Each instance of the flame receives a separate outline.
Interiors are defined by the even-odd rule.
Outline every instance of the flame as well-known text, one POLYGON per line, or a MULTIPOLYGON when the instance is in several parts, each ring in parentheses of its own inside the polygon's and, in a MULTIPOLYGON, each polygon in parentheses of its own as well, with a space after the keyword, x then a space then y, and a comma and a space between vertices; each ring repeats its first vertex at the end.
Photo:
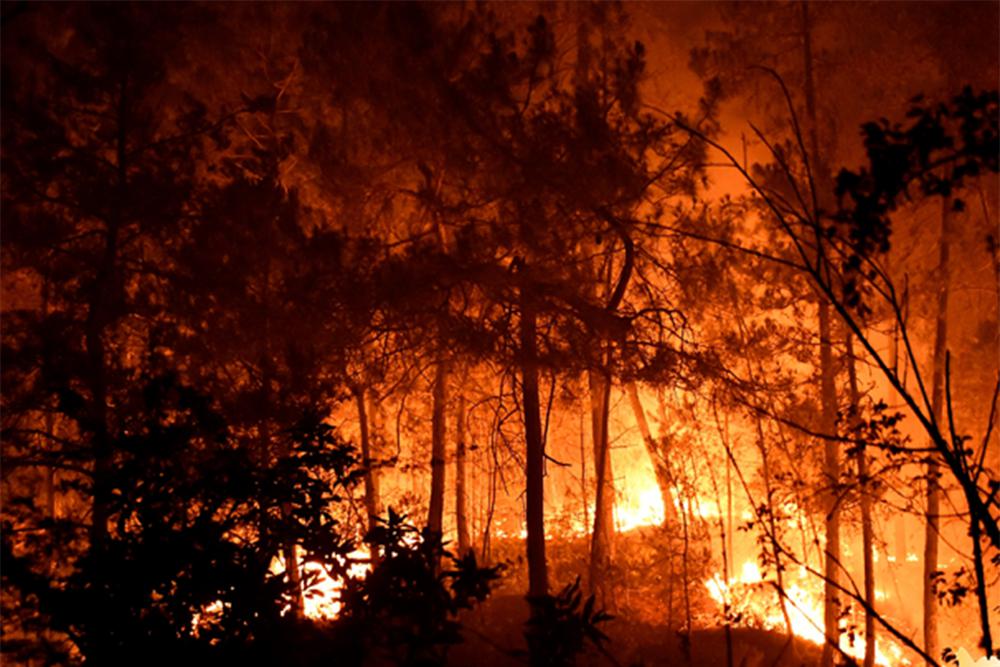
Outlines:
MULTIPOLYGON (((772 588, 776 581, 764 576, 756 562, 749 560, 742 564, 739 575, 726 581, 720 573, 716 573, 705 582, 710 597, 724 609, 734 610, 739 609, 751 625, 759 624, 763 629, 783 631, 786 626, 781 602, 772 588)), ((825 641, 822 586, 816 578, 810 578, 807 572, 800 571, 796 581, 792 583, 785 582, 786 608, 791 631, 796 637, 817 645, 823 645, 825 641)), ((902 649, 894 643, 881 639, 876 642, 875 658, 877 664, 889 666, 912 664, 904 656, 902 649)), ((853 641, 845 634, 841 634, 840 647, 845 653, 859 660, 863 659, 865 651, 864 637, 855 637, 853 641)))
MULTIPOLYGON (((306 562, 300 566, 303 585, 303 614, 308 618, 315 620, 331 620, 337 618, 342 608, 341 593, 344 587, 344 579, 331 576, 321 564, 314 562, 306 562)), ((347 573, 350 579, 364 577, 370 566, 370 555, 367 549, 359 548, 350 553, 345 560, 347 564, 347 573)), ((276 556, 271 564, 271 572, 276 575, 281 574, 285 569, 284 560, 276 556)), ((284 612, 288 613, 291 607, 287 606, 284 612)))
POLYGON ((614 513, 617 530, 622 532, 643 526, 659 525, 663 523, 665 514, 663 500, 659 489, 655 485, 647 486, 635 493, 627 493, 615 504, 614 513))

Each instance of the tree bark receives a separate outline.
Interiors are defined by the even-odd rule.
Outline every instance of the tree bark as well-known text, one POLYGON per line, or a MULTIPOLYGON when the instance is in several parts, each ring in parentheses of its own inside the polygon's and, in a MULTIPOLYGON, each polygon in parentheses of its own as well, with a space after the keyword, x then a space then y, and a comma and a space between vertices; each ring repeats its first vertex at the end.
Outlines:
MULTIPOLYGON (((875 661, 876 636, 874 612, 876 600, 873 542, 873 531, 866 452, 863 443, 858 443, 855 456, 857 466, 862 530, 865 612, 865 642, 864 667, 874 667, 875 661)), ((849 384, 852 405, 858 410, 860 406, 860 392, 858 386, 852 340, 853 336, 848 334, 846 344, 849 384)))
MULTIPOLYGON (((938 459, 932 454, 928 456, 926 474, 927 479, 926 496, 925 535, 923 569, 924 582, 923 599, 923 636, 925 653, 936 659, 941 656, 938 640, 938 618, 937 601, 932 579, 937 569, 939 546, 940 514, 940 489, 938 481, 941 473, 938 459)), ((944 423, 944 404, 945 362, 947 343, 947 324, 950 270, 950 246, 951 198, 945 197, 942 204, 939 261, 937 270, 938 286, 936 321, 932 367, 932 380, 931 407, 933 415, 940 426, 944 423)))
MULTIPOLYGON (((827 438, 824 445, 824 460, 825 474, 832 490, 828 494, 825 524, 826 545, 824 557, 824 630, 826 641, 824 645, 821 664, 825 667, 831 667, 839 641, 837 584, 839 583, 840 539, 839 504, 837 494, 839 475, 839 446, 836 440, 827 438)), ((803 43, 804 87, 808 124, 810 159, 814 166, 814 199, 818 202, 827 185, 827 173, 819 152, 818 129, 813 61, 811 24, 808 1, 801 2, 801 24, 803 43)), ((824 296, 818 295, 818 314, 820 334, 820 386, 822 432, 827 435, 835 435, 837 400, 832 352, 830 306, 824 296)), ((812 210, 812 217, 816 226, 820 224, 821 210, 812 210)))
MULTIPOLYGON (((353 389, 358 414, 364 490, 364 501, 367 523, 367 529, 370 531, 376 527, 378 518, 381 512, 378 482, 373 463, 372 446, 369 421, 364 389, 356 384, 353 389)), ((374 559, 376 554, 371 554, 374 559)))
MULTIPOLYGON (((839 642, 838 618, 839 614, 838 584, 840 579, 840 515, 838 491, 840 473, 839 444, 833 437, 827 437, 824 443, 824 472, 831 491, 827 494, 825 525, 826 544, 824 554, 824 626, 826 641, 823 652, 822 664, 826 667, 833 664, 833 658, 839 642)), ((829 436, 834 436, 836 428, 836 407, 837 403, 832 355, 830 306, 825 300, 821 300, 819 307, 822 432, 829 436)))
POLYGON ((520 322, 522 389, 522 405, 526 446, 526 543, 529 577, 528 599, 538 600, 548 595, 548 587, 544 522, 544 455, 541 428, 541 417, 538 382, 537 335, 537 317, 534 303, 526 287, 522 286, 520 296, 521 315, 520 322))
POLYGON ((611 564, 614 530, 614 489, 610 455, 608 425, 610 390, 610 380, 599 371, 590 370, 588 373, 591 413, 592 439, 594 450, 596 488, 594 522, 591 545, 590 572, 590 585, 592 593, 597 594, 607 608, 610 599, 607 587, 607 575, 611 564))
MULTIPOLYGON (((897 567, 902 567, 906 564, 907 548, 906 513, 899 513, 893 521, 894 525, 894 535, 893 546, 897 567)), ((891 368, 904 384, 905 389, 906 374, 900 374, 899 368, 900 329, 901 325, 898 320, 893 323, 893 334, 891 352, 891 368)), ((896 410, 901 403, 900 394, 894 387, 890 387, 890 408, 896 410)), ((905 306, 908 289, 908 278, 904 273, 904 319, 903 326, 905 326, 905 319, 906 311, 905 306)))
POLYGON ((459 392, 456 416, 456 465, 455 496, 456 526, 459 556, 463 556, 472 549, 466 505, 466 455, 465 414, 465 395, 459 392))
POLYGON ((445 361, 439 360, 436 365, 432 401, 432 441, 431 464, 431 490, 427 526, 433 532, 441 534, 443 526, 444 497, 446 477, 446 435, 447 365, 445 361))

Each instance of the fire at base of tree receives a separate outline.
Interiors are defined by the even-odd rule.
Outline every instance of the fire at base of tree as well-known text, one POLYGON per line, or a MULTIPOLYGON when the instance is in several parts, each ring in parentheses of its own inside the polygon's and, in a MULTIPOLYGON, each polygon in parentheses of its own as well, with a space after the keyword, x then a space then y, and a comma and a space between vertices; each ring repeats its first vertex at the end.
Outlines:
POLYGON ((1000 408, 1000 129, 1000 11, 995 3, 776 3, 222 3, 3 4, 0 464, 0 652, 5 663, 29 665, 673 665, 741 667, 1000 666, 1000 408))

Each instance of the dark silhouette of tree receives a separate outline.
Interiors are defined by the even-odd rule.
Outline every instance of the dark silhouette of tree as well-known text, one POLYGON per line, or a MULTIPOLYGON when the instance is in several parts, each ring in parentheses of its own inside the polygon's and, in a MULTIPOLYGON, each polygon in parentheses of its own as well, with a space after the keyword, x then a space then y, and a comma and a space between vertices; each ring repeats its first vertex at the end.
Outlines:
POLYGON ((503 567, 478 567, 474 553, 458 556, 445 549, 441 541, 440 532, 427 528, 421 531, 406 523, 405 518, 390 510, 386 519, 374 528, 365 540, 381 554, 377 567, 363 579, 349 580, 344 597, 345 611, 340 622, 344 632, 357 636, 357 659, 368 654, 395 664, 411 666, 445 664, 449 647, 462 641, 461 627, 457 620, 459 612, 485 600, 503 567), (449 563, 442 569, 442 560, 449 563))
POLYGON ((64 439, 44 434, 54 466, 74 460, 72 484, 80 486, 88 511, 77 515, 84 526, 96 600, 110 583, 112 572, 104 567, 117 456, 113 445, 121 436, 120 418, 111 407, 128 402, 120 393, 134 375, 142 372, 142 329, 158 309, 155 272, 145 260, 159 241, 175 232, 191 190, 195 160, 201 151, 199 137, 216 129, 193 100, 171 106, 169 115, 159 102, 173 92, 163 84, 163 72, 173 51, 166 30, 154 30, 152 25, 180 27, 183 23, 174 12, 157 13, 125 6, 46 8, 23 14, 4 30, 19 29, 5 61, 12 87, 4 97, 5 267, 37 278, 46 285, 46 309, 33 309, 15 320, 19 343, 5 355, 5 386, 23 399, 16 410, 7 411, 4 438, 8 454, 32 452, 35 407, 58 414, 64 439), (66 31, 61 42, 48 38, 56 28, 66 31))
MULTIPOLYGON (((338 570, 351 545, 330 509, 354 478, 352 447, 337 440, 330 427, 309 416, 280 436, 286 443, 284 456, 266 463, 249 463, 246 451, 208 400, 167 373, 140 380, 136 390, 118 410, 122 430, 114 442, 116 467, 109 479, 111 490, 107 544, 97 563, 94 552, 85 552, 68 568, 49 579, 42 565, 47 554, 14 543, 18 530, 8 523, 4 535, 5 584, 24 603, 37 605, 52 629, 68 636, 89 662, 110 655, 116 660, 151 660, 170 665, 177 660, 228 659, 244 655, 251 645, 290 630, 294 618, 281 615, 296 596, 287 577, 270 569, 273 560, 290 536, 301 542, 306 557, 338 570), (114 572, 114 577, 100 578, 101 572, 114 572)), ((73 534, 72 520, 54 520, 49 527, 58 534, 73 534)))

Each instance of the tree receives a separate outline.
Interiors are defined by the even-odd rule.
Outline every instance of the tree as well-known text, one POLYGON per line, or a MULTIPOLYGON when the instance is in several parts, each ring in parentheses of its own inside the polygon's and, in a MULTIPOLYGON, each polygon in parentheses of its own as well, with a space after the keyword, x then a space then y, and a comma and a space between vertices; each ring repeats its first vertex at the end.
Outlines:
MULTIPOLYGON (((131 659, 176 660, 233 659, 291 627, 282 610, 299 595, 283 572, 272 573, 271 562, 289 538, 302 541, 306 557, 339 570, 352 545, 343 539, 340 523, 329 513, 340 492, 353 481, 353 448, 337 439, 330 428, 309 417, 281 437, 289 440, 283 456, 266 464, 248 463, 244 450, 207 399, 167 373, 150 377, 118 412, 124 429, 114 442, 117 465, 109 479, 114 500, 109 509, 110 532, 99 564, 90 552, 50 578, 40 566, 47 554, 25 549, 16 539, 17 531, 6 530, 3 543, 5 564, 4 582, 24 604, 34 602, 53 630, 65 634, 89 661, 108 655, 131 659), (114 571, 114 578, 102 579, 101 571, 114 571)), ((59 520, 46 525, 55 534, 72 534, 73 520, 59 520)))
POLYGON ((31 443, 18 435, 32 431, 31 406, 57 412, 65 419, 65 439, 48 438, 53 464, 76 459, 73 483, 82 485, 89 508, 86 537, 96 592, 108 585, 112 572, 103 566, 108 537, 118 424, 109 406, 125 402, 120 393, 129 376, 140 371, 137 340, 132 336, 157 309, 155 275, 140 259, 176 228, 192 185, 194 159, 200 148, 198 137, 214 129, 195 103, 174 105, 168 115, 157 102, 174 91, 163 84, 162 72, 169 58, 177 56, 163 30, 152 30, 153 24, 181 26, 177 15, 156 16, 140 7, 123 7, 46 9, 16 17, 21 37, 4 52, 17 91, 4 96, 5 254, 6 268, 48 278, 47 312, 27 311, 18 323, 20 344, 8 351, 7 384, 25 399, 5 424, 7 453, 31 451, 31 443), (63 26, 67 40, 57 43, 48 38, 52 26, 63 26), (149 33, 141 45, 137 35, 149 33))
MULTIPOLYGON (((241 114, 267 112, 268 98, 250 100, 210 122, 203 106, 167 81, 164 72, 179 67, 170 31, 191 28, 174 13, 125 6, 112 8, 48 8, 26 15, 10 59, 19 82, 17 94, 5 95, 5 267, 47 284, 45 306, 34 304, 15 316, 17 335, 5 336, 4 359, 5 409, 4 454, 17 470, 62 467, 61 491, 68 511, 55 522, 35 512, 30 502, 5 515, 5 551, 14 567, 4 583, 96 663, 138 648, 143 637, 174 654, 188 641, 192 651, 211 643, 196 621, 209 606, 243 588, 248 599, 219 622, 235 644, 268 633, 287 603, 302 604, 297 566, 274 578, 267 569, 279 551, 333 562, 343 540, 332 532, 328 506, 337 500, 323 474, 348 480, 346 465, 324 457, 346 456, 347 447, 323 434, 314 453, 300 451, 290 434, 331 387, 308 343, 338 337, 337 321, 306 322, 303 299, 276 301, 274 293, 307 294, 300 282, 316 275, 272 269, 278 247, 312 255, 304 266, 325 268, 339 257, 328 235, 308 239, 296 220, 297 202, 277 191, 268 150, 234 164, 225 153, 227 124, 241 114), (270 325, 282 317, 297 320, 279 345, 270 325), (198 559, 201 551, 233 556, 232 569, 198 559), (42 413, 58 416, 59 429, 35 427, 42 413), (171 540, 176 540, 177 562, 159 562, 171 540), (233 531, 255 535, 249 544, 233 546, 233 531), (21 536, 40 527, 46 539, 37 544, 21 536), (67 40, 52 40, 51 26, 62 26, 67 40), (190 388, 195 381, 211 392, 211 399, 190 388), (280 398, 272 384, 283 373, 280 398), (246 476, 225 468, 243 465, 246 476), (40 434, 45 451, 35 456, 40 434), (102 604, 108 613, 89 613, 102 604)), ((30 498, 34 491, 20 475, 4 476, 5 498, 30 498)))
MULTIPOLYGON (((721 51, 706 49, 695 52, 695 59, 703 72, 719 72, 730 81, 729 87, 747 86, 752 75, 746 67, 775 66, 777 45, 786 41, 801 54, 801 65, 794 68, 797 85, 803 100, 806 137, 814 171, 811 176, 817 184, 812 206, 818 210, 820 206, 827 207, 830 180, 826 145, 821 149, 817 98, 820 87, 816 84, 812 10, 805 1, 794 5, 790 3, 770 8, 763 21, 746 24, 734 24, 734 34, 716 34, 714 42, 724 44, 721 51), (739 63, 725 62, 734 49, 744 57, 739 63), (799 28, 790 37, 784 27, 790 23, 799 28)), ((837 582, 841 552, 840 539, 839 500, 835 491, 840 475, 840 458, 839 445, 835 439, 825 438, 824 442, 826 482, 830 491, 827 497, 825 533, 826 588, 824 610, 824 626, 827 638, 822 663, 825 667, 832 665, 834 647, 839 643, 837 582)), ((817 294, 816 304, 819 347, 818 379, 821 416, 820 432, 834 434, 837 408, 837 395, 833 357, 830 306, 822 294, 817 294)), ((736 15, 746 14, 747 8, 736 8, 736 15)), ((829 119, 824 119, 822 125, 830 125, 829 119)))
MULTIPOLYGON (((894 125, 886 120, 863 127, 870 166, 857 172, 842 170, 837 179, 838 208, 831 216, 811 217, 808 212, 791 208, 773 197, 726 149, 708 139, 740 172, 769 209, 776 225, 795 247, 798 257, 796 265, 828 299, 840 318, 887 381, 902 396, 910 412, 934 444, 934 452, 962 490, 969 512, 969 531, 972 538, 984 649, 993 652, 984 587, 982 537, 995 548, 1000 544, 993 488, 995 480, 980 486, 980 476, 991 474, 979 461, 989 447, 990 428, 979 452, 964 447, 953 420, 946 431, 934 416, 932 400, 927 394, 904 326, 899 323, 921 394, 907 391, 896 372, 863 329, 866 316, 871 313, 870 303, 886 303, 899 322, 903 318, 897 290, 878 260, 888 250, 892 229, 892 214, 905 194, 916 190, 924 198, 948 197, 966 182, 984 173, 997 172, 998 105, 996 92, 974 93, 968 88, 948 104, 922 105, 917 97, 906 125, 894 125)), ((801 159, 809 160, 798 133, 801 159)), ((790 168, 781 167, 789 181, 795 177, 790 168)), ((935 658, 922 651, 924 658, 934 663, 935 658)), ((843 593, 850 592, 840 584, 833 584, 843 593)), ((810 180, 807 184, 810 189, 817 186, 810 180)), ((899 632, 886 625, 899 638, 899 632)))

